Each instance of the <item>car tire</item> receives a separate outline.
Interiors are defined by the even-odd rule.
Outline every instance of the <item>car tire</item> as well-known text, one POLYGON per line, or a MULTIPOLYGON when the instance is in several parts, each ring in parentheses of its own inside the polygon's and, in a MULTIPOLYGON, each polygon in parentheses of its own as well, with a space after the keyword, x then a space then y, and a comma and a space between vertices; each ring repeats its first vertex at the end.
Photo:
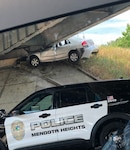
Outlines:
POLYGON ((104 127, 103 128, 102 130, 99 138, 100 145, 102 148, 113 134, 114 136, 114 134, 117 130, 119 137, 123 132, 124 127, 125 129, 125 123, 121 122, 112 122, 108 124, 104 127))
POLYGON ((0 139, 0 150, 7 150, 7 149, 2 141, 0 139))
POLYGON ((69 61, 73 63, 77 63, 79 61, 80 57, 79 52, 75 50, 71 51, 70 50, 69 57, 69 61))
POLYGON ((38 67, 40 64, 39 58, 36 56, 31 56, 30 59, 30 65, 34 67, 38 67))

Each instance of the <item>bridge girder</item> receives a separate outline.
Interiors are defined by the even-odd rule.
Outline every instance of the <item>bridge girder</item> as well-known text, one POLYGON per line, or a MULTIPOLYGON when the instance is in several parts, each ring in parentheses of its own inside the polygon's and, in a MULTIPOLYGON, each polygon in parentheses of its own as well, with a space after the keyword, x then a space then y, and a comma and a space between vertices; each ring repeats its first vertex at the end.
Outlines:
MULTIPOLYGON (((52 27, 45 30, 38 36, 42 38, 41 42, 44 38, 44 40, 42 44, 45 46, 56 42, 61 40, 72 36, 80 32, 90 28, 100 23, 117 15, 129 9, 130 3, 130 2, 127 3, 121 4, 107 7, 99 9, 93 10, 94 11, 89 11, 82 13, 70 16, 67 17, 60 22, 56 24, 52 27)), ((31 42, 33 45, 33 41, 37 41, 34 39, 39 37, 35 37, 26 43, 24 44, 26 45, 30 44, 31 46, 31 42)))
POLYGON ((56 42, 61 40, 72 36, 80 32, 90 28, 100 23, 117 15, 129 9, 130 7, 130 2, 126 2, 121 4, 99 8, 100 9, 96 9, 89 11, 87 11, 82 13, 69 16, 62 18, 57 19, 42 23, 35 25, 34 26, 35 32, 34 32, 30 34, 28 29, 30 28, 28 27, 24 27, 26 28, 16 30, 16 31, 9 31, 9 33, 5 33, 5 36, 0 36, 0 49, 1 55, 5 54, 17 48, 30 47, 30 49, 28 50, 32 51, 41 47, 46 47, 47 45, 51 45, 56 42), (16 36, 12 37, 12 42, 9 38, 12 33, 16 36), (38 28, 38 30, 36 30, 36 25, 38 28), (18 32, 21 34, 19 36, 17 32, 18 32), (23 38, 20 37, 22 34, 23 38), (4 43, 6 45, 1 45, 4 43), (28 35, 26 38, 26 34, 28 35), (42 26, 43 27, 38 27, 40 26, 42 26), (1 38, 5 37, 4 38, 4 39, 1 38))

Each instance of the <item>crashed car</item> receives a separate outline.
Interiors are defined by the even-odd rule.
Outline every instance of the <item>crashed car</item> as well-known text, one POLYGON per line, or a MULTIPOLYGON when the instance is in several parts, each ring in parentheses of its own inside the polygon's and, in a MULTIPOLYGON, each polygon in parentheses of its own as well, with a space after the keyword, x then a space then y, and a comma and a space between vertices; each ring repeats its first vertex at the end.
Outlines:
POLYGON ((42 49, 36 52, 29 54, 28 58, 27 59, 31 65, 31 66, 36 67, 42 62, 52 62, 62 60, 68 59, 71 63, 76 63, 81 59, 84 52, 84 48, 80 40, 78 39, 76 39, 72 37, 73 38, 66 39, 62 41, 56 43, 44 49, 42 49))
POLYGON ((130 80, 113 80, 111 81, 98 81, 86 83, 68 85, 49 88, 38 91, 29 96, 24 100, 20 103, 7 114, 4 109, 0 111, 1 118, 0 123, 0 146, 1 150, 10 149, 8 150, 23 149, 27 149, 46 148, 51 146, 55 146, 62 143, 71 144, 85 144, 89 147, 95 147, 99 146, 103 147, 108 141, 116 132, 120 133, 117 138, 120 139, 122 134, 130 119, 130 80))

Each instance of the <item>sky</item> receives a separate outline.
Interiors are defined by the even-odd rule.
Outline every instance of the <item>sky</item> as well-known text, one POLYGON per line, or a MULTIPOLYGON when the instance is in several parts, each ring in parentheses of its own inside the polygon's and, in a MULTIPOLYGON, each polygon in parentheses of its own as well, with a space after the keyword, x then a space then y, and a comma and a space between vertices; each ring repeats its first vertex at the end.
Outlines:
POLYGON ((126 30, 127 24, 130 24, 130 10, 127 10, 127 11, 119 15, 108 20, 93 27, 83 32, 78 35, 81 38, 85 37, 83 38, 88 39, 92 39, 96 45, 99 45, 106 44, 111 41, 115 40, 120 37, 122 36, 122 32, 124 32, 126 30))

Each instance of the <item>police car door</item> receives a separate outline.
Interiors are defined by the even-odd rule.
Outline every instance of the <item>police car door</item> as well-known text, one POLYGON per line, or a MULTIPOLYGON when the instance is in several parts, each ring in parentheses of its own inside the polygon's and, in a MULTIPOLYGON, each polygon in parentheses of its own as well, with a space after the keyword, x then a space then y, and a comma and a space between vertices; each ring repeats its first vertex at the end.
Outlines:
MULTIPOLYGON (((95 123, 101 118, 107 114, 107 101, 102 101, 98 102, 96 101, 92 102, 88 102, 88 97, 87 93, 87 89, 83 88, 72 88, 64 90, 60 92, 59 93, 59 102, 59 109, 56 110, 56 119, 59 120, 60 124, 60 125, 58 128, 59 132, 58 133, 58 140, 60 141, 76 139, 84 139, 89 140, 90 138, 91 133, 95 123)), ((90 93, 94 96, 95 96, 94 93, 90 93)), ((91 97, 91 101, 93 99, 92 95, 91 97)), ((90 91, 88 91, 88 92, 92 92, 90 91)))
POLYGON ((28 147, 45 144, 52 142, 56 142, 57 140, 57 132, 56 127, 52 125, 51 121, 55 120, 55 109, 53 109, 53 94, 49 93, 38 93, 38 94, 28 98, 26 104, 24 101, 21 107, 18 109, 23 112, 24 112, 24 114, 11 117, 8 117, 5 121, 5 126, 7 138, 8 146, 9 146, 9 150, 13 150, 19 148, 28 147))

